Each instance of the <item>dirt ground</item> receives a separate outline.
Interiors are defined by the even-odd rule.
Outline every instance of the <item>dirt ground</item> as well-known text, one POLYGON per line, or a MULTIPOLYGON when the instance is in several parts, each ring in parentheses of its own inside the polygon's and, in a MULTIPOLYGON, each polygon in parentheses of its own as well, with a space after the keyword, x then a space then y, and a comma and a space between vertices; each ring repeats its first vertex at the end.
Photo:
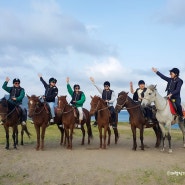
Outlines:
MULTIPOLYGON (((46 141, 44 151, 35 151, 35 142, 27 143, 23 146, 18 146, 17 150, 13 149, 7 150, 4 149, 4 144, 0 144, 0 185, 122 185, 149 184, 153 185, 178 184, 185 184, 185 148, 182 147, 182 140, 174 138, 172 134, 173 154, 168 154, 168 150, 162 152, 154 147, 155 141, 155 137, 149 135, 145 135, 145 151, 141 151, 139 147, 138 147, 137 151, 132 151, 132 135, 130 130, 127 131, 120 134, 120 138, 117 145, 114 144, 113 133, 111 139, 111 145, 105 150, 99 148, 99 140, 98 136, 94 137, 90 145, 81 146, 80 143, 81 138, 74 134, 73 143, 73 150, 68 150, 63 146, 59 146, 59 140, 46 141)), ((137 139, 139 146, 140 144, 139 138, 137 139)), ((181 136, 180 130, 179 135, 181 136)))

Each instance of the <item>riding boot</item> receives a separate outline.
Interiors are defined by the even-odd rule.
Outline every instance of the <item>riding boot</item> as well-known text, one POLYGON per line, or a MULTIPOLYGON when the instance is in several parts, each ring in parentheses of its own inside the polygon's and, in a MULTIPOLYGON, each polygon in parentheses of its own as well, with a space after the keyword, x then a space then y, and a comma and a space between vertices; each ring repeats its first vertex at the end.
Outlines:
POLYGON ((5 124, 1 121, 0 120, 0 125, 4 125, 5 124))
POLYGON ((83 120, 79 120, 79 123, 77 124, 77 128, 81 129, 81 121, 83 120))
POLYGON ((179 116, 179 122, 183 122, 184 121, 184 117, 183 116, 179 116))
POLYGON ((112 128, 117 128, 117 124, 114 122, 112 123, 111 124, 112 128))
POLYGON ((153 124, 153 122, 151 118, 147 118, 148 125, 149 124, 153 124))
POLYGON ((93 124, 93 125, 95 128, 98 124, 96 120, 93 124))

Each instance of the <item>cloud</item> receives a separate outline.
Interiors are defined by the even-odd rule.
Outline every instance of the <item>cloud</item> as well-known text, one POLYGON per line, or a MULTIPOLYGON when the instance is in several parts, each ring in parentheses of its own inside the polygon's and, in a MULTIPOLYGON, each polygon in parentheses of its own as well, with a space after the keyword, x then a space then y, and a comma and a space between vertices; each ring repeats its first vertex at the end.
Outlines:
POLYGON ((177 25, 185 25, 185 1, 183 0, 168 0, 165 5, 159 13, 159 15, 157 17, 158 21, 162 23, 165 23, 177 25))
POLYGON ((58 52, 68 53, 68 49, 71 48, 75 51, 84 54, 100 56, 110 52, 110 48, 108 45, 97 39, 91 38, 89 28, 88 26, 76 19, 70 16, 63 14, 58 4, 54 1, 37 1, 33 1, 33 3, 30 7, 30 11, 28 13, 15 11, 9 8, 5 8, 1 9, 0 14, 0 27, 4 29, 0 29, 0 53, 2 53, 6 48, 13 47, 21 49, 27 52, 33 52, 33 51, 37 54, 43 53, 45 54, 47 50, 48 55, 54 50, 58 52))

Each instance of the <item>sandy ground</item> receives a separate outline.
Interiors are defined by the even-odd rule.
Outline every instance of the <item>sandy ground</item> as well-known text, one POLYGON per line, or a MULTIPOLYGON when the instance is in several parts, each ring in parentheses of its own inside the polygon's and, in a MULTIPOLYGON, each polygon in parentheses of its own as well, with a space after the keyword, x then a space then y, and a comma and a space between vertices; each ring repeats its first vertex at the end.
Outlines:
MULTIPOLYGON (((92 140, 90 145, 81 146, 80 143, 81 138, 74 135, 73 150, 67 150, 64 146, 60 146, 58 141, 47 141, 45 144, 45 151, 34 151, 35 143, 27 143, 23 146, 18 146, 17 150, 12 149, 8 150, 4 150, 4 144, 0 144, 0 185, 105 185, 142 184, 163 185, 168 184, 185 184, 185 148, 182 147, 182 141, 178 139, 173 139, 173 153, 168 155, 168 149, 164 152, 160 152, 160 149, 154 148, 155 138, 150 136, 145 136, 145 144, 146 146, 145 151, 141 151, 139 147, 136 151, 132 151, 132 136, 130 131, 121 135, 117 145, 114 144, 113 134, 111 140, 111 145, 105 150, 99 149, 99 139, 97 136, 92 140)), ((138 140, 138 146, 140 143, 138 138, 138 140)))

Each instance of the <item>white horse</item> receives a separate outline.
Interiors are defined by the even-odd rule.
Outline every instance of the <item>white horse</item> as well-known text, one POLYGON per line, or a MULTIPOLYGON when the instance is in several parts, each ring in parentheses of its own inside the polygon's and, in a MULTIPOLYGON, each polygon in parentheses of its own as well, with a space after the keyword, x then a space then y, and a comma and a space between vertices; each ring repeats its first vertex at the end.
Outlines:
MULTIPOLYGON (((141 104, 142 106, 146 106, 154 102, 157 111, 156 113, 156 117, 159 123, 159 125, 161 129, 163 137, 163 143, 162 150, 160 151, 164 151, 164 146, 165 136, 167 136, 169 144, 169 153, 173 152, 172 151, 171 144, 171 125, 175 123, 178 123, 183 135, 183 144, 185 148, 185 125, 184 121, 180 122, 179 119, 179 117, 172 114, 170 108, 167 98, 162 97, 158 92, 155 85, 150 85, 147 89, 144 94, 144 97, 141 104)), ((185 105, 182 105, 183 108, 185 108, 185 105)))

